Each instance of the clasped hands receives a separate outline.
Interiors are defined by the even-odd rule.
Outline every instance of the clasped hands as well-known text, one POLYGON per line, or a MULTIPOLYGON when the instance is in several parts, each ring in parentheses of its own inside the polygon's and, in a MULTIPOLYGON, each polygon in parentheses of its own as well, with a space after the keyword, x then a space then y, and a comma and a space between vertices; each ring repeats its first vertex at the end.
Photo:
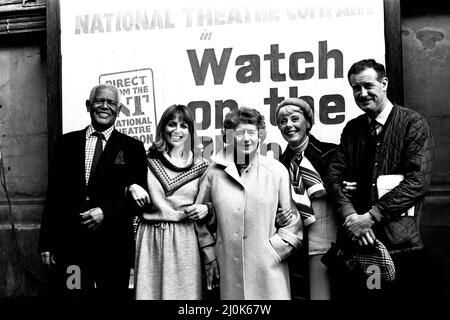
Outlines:
MULTIPOLYGON (((346 217, 344 224, 344 228, 349 238, 354 241, 358 241, 358 246, 373 246, 376 238, 371 228, 374 223, 369 212, 367 212, 362 215, 358 215, 357 213, 353 213, 346 217)), ((343 181, 342 188, 343 194, 352 199, 354 193, 357 188, 357 182, 349 181, 343 181)))
POLYGON ((372 227, 374 223, 372 220, 369 211, 359 216, 356 212, 347 216, 343 225, 345 230, 348 237, 354 241, 357 241, 359 246, 373 246, 376 238, 373 232, 372 227))

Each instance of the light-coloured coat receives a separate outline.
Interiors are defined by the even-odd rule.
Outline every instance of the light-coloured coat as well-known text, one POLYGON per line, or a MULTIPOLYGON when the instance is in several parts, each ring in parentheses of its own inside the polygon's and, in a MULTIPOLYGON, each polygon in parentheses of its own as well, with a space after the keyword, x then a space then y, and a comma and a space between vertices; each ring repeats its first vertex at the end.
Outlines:
POLYGON ((247 169, 240 176, 233 161, 232 152, 219 154, 201 179, 197 203, 213 201, 216 215, 209 220, 213 222, 208 231, 205 224, 197 224, 199 243, 203 250, 207 262, 217 258, 220 271, 220 291, 221 299, 291 299, 288 266, 286 259, 294 249, 300 246, 302 238, 302 222, 298 212, 291 198, 289 177, 286 168, 276 160, 257 154, 247 169), (276 228, 275 223, 277 208, 291 209, 295 212, 289 224, 282 228, 276 228), (215 240, 210 232, 217 232, 215 240))

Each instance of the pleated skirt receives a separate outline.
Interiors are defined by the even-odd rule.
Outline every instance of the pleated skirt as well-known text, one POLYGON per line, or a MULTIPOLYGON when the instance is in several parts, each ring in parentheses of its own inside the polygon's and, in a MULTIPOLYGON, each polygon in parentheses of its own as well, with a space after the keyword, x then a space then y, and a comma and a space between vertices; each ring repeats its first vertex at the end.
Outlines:
POLYGON ((136 243, 135 278, 135 292, 137 300, 197 300, 202 299, 202 273, 199 248, 193 222, 164 222, 158 223, 141 220, 138 229, 136 243))

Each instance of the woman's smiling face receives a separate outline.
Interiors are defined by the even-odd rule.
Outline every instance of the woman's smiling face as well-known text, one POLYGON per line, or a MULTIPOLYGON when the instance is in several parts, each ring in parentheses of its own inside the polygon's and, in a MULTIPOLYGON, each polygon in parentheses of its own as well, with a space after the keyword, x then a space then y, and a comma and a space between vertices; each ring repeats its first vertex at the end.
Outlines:
POLYGON ((306 119, 301 111, 289 111, 293 109, 288 106, 281 108, 277 123, 279 129, 283 137, 288 143, 289 145, 294 147, 299 145, 303 142, 307 135, 308 130, 310 125, 306 119))
POLYGON ((170 120, 165 127, 165 137, 167 142, 170 146, 171 149, 176 148, 185 144, 189 139, 190 134, 189 132, 189 128, 188 124, 182 120, 178 114, 174 119, 170 120))

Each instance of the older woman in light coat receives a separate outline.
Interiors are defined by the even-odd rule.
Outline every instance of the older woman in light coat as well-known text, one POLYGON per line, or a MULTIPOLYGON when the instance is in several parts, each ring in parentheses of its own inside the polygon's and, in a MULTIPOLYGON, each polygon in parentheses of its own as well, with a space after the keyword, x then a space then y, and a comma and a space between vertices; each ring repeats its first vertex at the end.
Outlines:
POLYGON ((288 265, 286 259, 293 251, 301 245, 302 235, 302 222, 291 197, 288 171, 280 162, 262 155, 257 151, 265 135, 264 117, 256 109, 238 108, 227 114, 224 123, 224 129, 230 144, 214 158, 212 163, 201 179, 197 203, 214 202, 215 214, 206 222, 197 224, 197 232, 204 257, 209 288, 216 278, 220 278, 220 299, 291 299, 288 265), (292 215, 288 223, 283 227, 278 227, 276 220, 279 207, 284 212, 292 210, 292 215))

